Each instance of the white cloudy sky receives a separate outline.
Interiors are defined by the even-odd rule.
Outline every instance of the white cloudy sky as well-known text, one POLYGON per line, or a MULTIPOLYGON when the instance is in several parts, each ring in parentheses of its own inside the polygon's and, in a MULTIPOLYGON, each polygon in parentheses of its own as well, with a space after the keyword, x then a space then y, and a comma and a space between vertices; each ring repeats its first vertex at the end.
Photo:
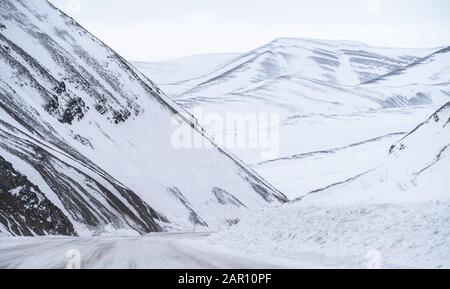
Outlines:
POLYGON ((253 49, 278 37, 302 37, 332 39, 359 40, 372 45, 394 47, 436 47, 450 44, 450 1, 446 0, 254 0, 122 0, 49 0, 54 4, 74 18, 82 25, 128 59, 154 61, 201 53, 232 52, 243 52, 253 49))

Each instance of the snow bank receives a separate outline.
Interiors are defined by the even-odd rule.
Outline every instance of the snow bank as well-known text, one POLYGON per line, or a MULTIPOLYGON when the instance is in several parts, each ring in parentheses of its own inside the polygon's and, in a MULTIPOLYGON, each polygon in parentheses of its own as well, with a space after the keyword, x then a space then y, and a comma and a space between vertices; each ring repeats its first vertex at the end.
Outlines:
POLYGON ((377 263, 382 268, 414 267, 437 268, 450 268, 450 202, 433 202, 418 204, 398 204, 339 206, 304 206, 299 203, 282 206, 274 210, 268 210, 253 216, 249 219, 230 230, 212 237, 211 242, 222 242, 227 239, 227 245, 240 250, 257 252, 280 257, 281 256, 332 267, 348 267, 365 268, 377 263))
POLYGON ((391 148, 385 163, 375 170, 337 185, 313 192, 295 202, 252 216, 234 228, 217 236, 213 240, 228 240, 230 245, 245 250, 253 250, 279 256, 285 255, 334 267, 402 267, 450 268, 450 195, 448 174, 450 162, 447 151, 450 146, 450 103, 448 103, 395 144, 391 148))

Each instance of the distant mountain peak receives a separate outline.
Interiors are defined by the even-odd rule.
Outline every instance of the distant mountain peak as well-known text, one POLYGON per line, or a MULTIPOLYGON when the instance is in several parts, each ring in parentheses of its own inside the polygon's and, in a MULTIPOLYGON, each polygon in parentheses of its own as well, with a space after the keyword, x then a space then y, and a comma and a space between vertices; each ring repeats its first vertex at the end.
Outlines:
POLYGON ((358 41, 344 40, 334 40, 314 38, 305 38, 283 37, 279 37, 281 38, 277 38, 270 42, 270 44, 274 44, 279 45, 283 44, 292 45, 300 44, 305 43, 310 44, 330 46, 335 47, 339 46, 358 47, 370 47, 366 43, 358 41))

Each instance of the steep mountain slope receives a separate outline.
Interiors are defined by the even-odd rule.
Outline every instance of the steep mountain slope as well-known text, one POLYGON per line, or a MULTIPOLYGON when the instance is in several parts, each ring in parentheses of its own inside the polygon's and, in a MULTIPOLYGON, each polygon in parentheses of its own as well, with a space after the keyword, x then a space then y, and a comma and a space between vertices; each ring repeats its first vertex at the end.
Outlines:
MULTIPOLYGON (((224 110, 235 111, 247 110, 254 106, 267 111, 274 110, 288 116, 318 113, 343 113, 409 105, 435 104, 442 105, 447 99, 446 91, 432 88, 415 89, 415 94, 407 93, 406 89, 385 89, 385 85, 367 86, 359 86, 360 83, 366 83, 393 71, 398 71, 409 65, 420 62, 422 58, 436 51, 438 49, 402 49, 374 48, 358 42, 318 40, 308 39, 291 39, 281 38, 250 52, 235 58, 220 66, 213 72, 203 77, 178 83, 183 87, 190 86, 193 87, 179 95, 172 96, 174 100, 188 108, 199 106, 209 110, 211 105, 226 103, 224 110)), ((449 61, 444 59, 444 64, 449 61)))
MULTIPOLYGON (((54 229, 43 233, 75 233, 82 235, 112 227, 116 229, 131 229, 140 233, 163 230, 165 226, 178 226, 184 229, 193 229, 233 222, 251 210, 284 201, 285 197, 232 156, 217 148, 191 119, 190 115, 166 97, 158 87, 108 47, 46 1, 0 1, 0 156, 18 173, 28 178, 29 186, 37 186, 42 194, 62 212, 55 212, 55 219, 62 218, 61 213, 69 220, 61 231, 53 221, 54 229), (174 133, 181 127, 186 128, 194 136, 211 145, 209 149, 177 148, 173 139, 174 133)), ((15 235, 29 235, 27 230, 16 231, 11 227, 15 217, 2 210, 2 230, 15 235)), ((32 222, 44 221, 38 218, 32 222)), ((37 212, 24 212, 32 215, 37 212)))
POLYGON ((379 203, 412 202, 420 202, 440 200, 447 201, 450 197, 450 191, 448 185, 448 174, 450 163, 449 153, 450 143, 450 103, 447 103, 424 122, 391 147, 389 151, 389 156, 380 167, 366 174, 349 181, 321 191, 317 191, 303 198, 303 202, 314 202, 314 204, 332 204, 336 205, 363 202, 379 203))
POLYGON ((10 233, 20 235, 40 235, 51 234, 72 235, 76 234, 70 222, 61 211, 61 210, 51 203, 35 184, 30 183, 26 176, 22 175, 15 170, 10 163, 7 162, 0 156, 0 226, 4 227, 0 231, 0 236, 2 233, 10 233))
POLYGON ((380 93, 384 94, 388 103, 399 106, 414 104, 436 104, 441 105, 449 100, 450 92, 450 48, 446 47, 437 51, 406 66, 374 79, 363 84, 360 87, 370 92, 380 93))
POLYGON ((278 256, 288 256, 335 267, 401 268, 409 267, 450 268, 450 194, 448 174, 450 167, 450 159, 448 151, 450 144, 450 103, 448 103, 390 148, 381 166, 367 173, 314 192, 296 201, 272 210, 267 210, 241 222, 238 226, 213 238, 213 242, 228 240, 227 244, 234 247, 266 254, 276 251, 278 256))
POLYGON ((400 69, 398 69, 386 74, 365 83, 367 84, 376 83, 385 86, 403 86, 416 84, 429 85, 439 85, 448 84, 450 77, 450 47, 446 47, 435 52, 408 65, 400 69))
POLYGON ((450 99, 450 87, 448 83, 449 60, 445 49, 398 49, 374 48, 357 42, 283 38, 230 60, 203 77, 188 80, 178 83, 181 89, 192 87, 182 94, 171 96, 176 102, 195 114, 208 133, 220 139, 225 139, 224 143, 234 143, 248 135, 256 136, 265 130, 262 123, 251 123, 231 134, 222 128, 207 125, 204 115, 251 114, 277 114, 281 123, 274 128, 278 130, 279 138, 275 140, 279 146, 278 156, 268 157, 261 155, 262 149, 254 149, 231 147, 230 150, 245 162, 252 164, 254 169, 289 196, 294 198, 334 183, 339 183, 374 168, 385 151, 386 141, 408 131, 416 124, 450 99), (386 82, 398 74, 410 82, 391 84, 386 82), (358 161, 348 165, 339 165, 354 153, 359 155, 358 161))

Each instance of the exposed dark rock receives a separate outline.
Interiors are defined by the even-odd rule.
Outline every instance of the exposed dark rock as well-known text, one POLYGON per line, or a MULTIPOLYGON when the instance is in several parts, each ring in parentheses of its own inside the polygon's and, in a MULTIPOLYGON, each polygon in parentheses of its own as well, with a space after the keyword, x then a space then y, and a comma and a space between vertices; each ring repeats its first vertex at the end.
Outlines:
POLYGON ((247 207, 235 197, 233 195, 222 189, 217 187, 214 187, 212 191, 214 195, 217 199, 220 204, 224 205, 229 204, 233 205, 237 207, 247 207))
POLYGON ((189 220, 195 225, 197 225, 206 227, 209 225, 204 221, 202 220, 194 210, 189 202, 184 196, 178 188, 174 187, 173 188, 169 188, 168 191, 181 202, 184 207, 188 210, 189 214, 189 220))
POLYGON ((270 198, 272 197, 268 190, 264 187, 259 184, 255 183, 252 182, 251 185, 254 191, 255 191, 264 199, 269 203, 271 203, 273 200, 270 198))
POLYGON ((62 94, 62 93, 66 92, 66 86, 64 81, 62 81, 62 83, 61 81, 57 87, 56 86, 56 91, 58 94, 62 94))
MULTIPOLYGON (((83 165, 85 170, 89 170, 89 175, 80 169, 65 162, 51 153, 46 146, 41 146, 22 138, 23 132, 0 120, 0 149, 5 150, 28 164, 31 170, 40 175, 50 189, 59 199, 70 219, 84 225, 93 230, 110 224, 116 228, 131 228, 142 234, 163 230, 155 221, 169 222, 167 218, 149 206, 132 191, 121 184, 99 168, 89 165, 89 161, 78 158, 78 163, 83 165)), ((47 234, 59 234, 56 232, 47 232, 47 234)))
POLYGON ((118 111, 113 111, 113 117, 114 123, 118 124, 122 122, 124 122, 130 117, 131 113, 127 110, 122 110, 118 111))
POLYGON ((101 104, 97 104, 95 107, 95 108, 99 113, 103 115, 104 114, 107 112, 107 108, 103 105, 101 104))
POLYGON ((391 154, 395 151, 396 145, 393 145, 390 147, 389 154, 391 154))
POLYGON ((102 115, 106 114, 108 111, 106 103, 107 102, 105 97, 102 94, 102 96, 96 99, 97 100, 97 104, 95 105, 95 109, 102 115))
POLYGON ((57 96, 52 97, 54 98, 50 98, 45 106, 45 110, 51 115, 58 113, 59 109, 59 100, 57 96))
POLYGON ((78 134, 76 134, 72 137, 76 140, 82 144, 82 145, 91 147, 92 149, 93 147, 93 146, 89 140, 89 139, 86 138, 78 134))
POLYGON ((11 163, 7 162, 4 158, 0 156, 0 222, 11 234, 16 236, 51 235, 76 235, 75 231, 72 224, 59 208, 49 201, 36 185, 32 184, 26 177, 14 169, 11 163))
POLYGON ((59 120, 60 122, 65 123, 71 124, 75 120, 79 121, 80 120, 84 117, 84 112, 87 110, 84 101, 80 98, 74 98, 76 99, 71 99, 67 104, 67 106, 64 111, 63 114, 59 120))

